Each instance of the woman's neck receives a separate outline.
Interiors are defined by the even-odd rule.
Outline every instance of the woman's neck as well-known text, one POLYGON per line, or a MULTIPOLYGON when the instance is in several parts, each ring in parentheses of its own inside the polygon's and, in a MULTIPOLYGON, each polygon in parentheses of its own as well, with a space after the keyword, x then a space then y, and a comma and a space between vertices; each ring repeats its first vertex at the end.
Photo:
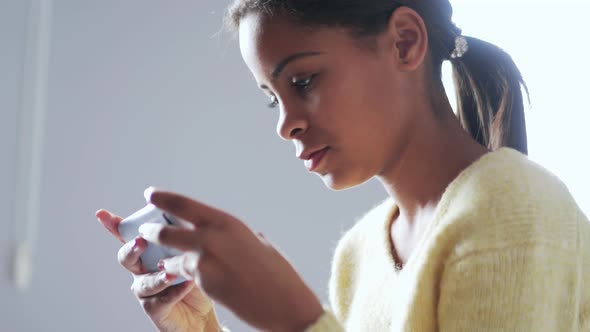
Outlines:
POLYGON ((400 214, 410 225, 418 215, 423 215, 425 211, 431 211, 433 206, 437 205, 448 184, 454 180, 465 168, 478 159, 489 150, 473 140, 461 126, 447 101, 448 108, 438 109, 436 114, 431 110, 432 116, 420 124, 399 156, 392 156, 396 163, 388 166, 378 178, 398 206, 400 214))

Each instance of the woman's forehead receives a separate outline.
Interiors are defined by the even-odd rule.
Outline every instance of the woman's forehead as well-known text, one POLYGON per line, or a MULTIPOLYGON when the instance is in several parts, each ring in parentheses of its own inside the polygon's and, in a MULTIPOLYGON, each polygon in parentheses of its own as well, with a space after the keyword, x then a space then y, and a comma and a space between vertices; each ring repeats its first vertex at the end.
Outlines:
POLYGON ((249 67, 255 65, 273 66, 282 59, 292 54, 304 52, 325 52, 338 46, 344 41, 345 35, 340 29, 324 28, 303 28, 292 22, 283 18, 277 17, 270 18, 257 14, 248 14, 241 20, 239 28, 239 38, 240 50, 244 59, 249 67))
POLYGON ((304 47, 313 46, 317 39, 317 34, 310 30, 306 33, 303 29, 283 18, 277 17, 270 18, 259 14, 249 14, 242 19, 239 30, 240 47, 247 48, 253 52, 262 53, 282 52, 289 51, 298 50, 304 47))

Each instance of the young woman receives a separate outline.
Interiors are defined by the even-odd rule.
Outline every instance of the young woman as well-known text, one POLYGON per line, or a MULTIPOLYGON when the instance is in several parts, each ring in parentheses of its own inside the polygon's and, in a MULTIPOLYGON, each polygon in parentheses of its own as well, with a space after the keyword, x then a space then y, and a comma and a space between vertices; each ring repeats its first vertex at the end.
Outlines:
MULTIPOLYGON (((323 305, 283 257, 259 234, 253 233, 242 221, 220 210, 181 195, 152 188, 147 194, 148 202, 195 224, 194 230, 151 226, 142 228, 142 237, 121 247, 118 260, 136 277, 132 289, 148 316, 161 331, 221 331, 212 306, 215 300, 258 329, 271 331, 590 331, 590 225, 563 183, 551 173, 528 159, 520 73, 510 57, 496 46, 475 38, 463 36, 451 20, 452 10, 448 0, 413 1, 373 0, 326 1, 296 0, 237 0, 228 13, 232 25, 238 30, 241 53, 254 78, 278 111, 278 135, 294 143, 298 156, 333 190, 353 188, 376 176, 389 194, 342 236, 335 251, 329 287, 330 305, 323 305), (145 273, 139 259, 147 240, 184 250, 184 255, 162 261, 162 273, 145 273), (441 81, 441 65, 446 59, 452 63, 458 99, 457 116, 451 108, 441 81), (195 281, 170 287, 170 280, 177 274, 195 281)), ((96 215, 114 235, 120 218, 102 209, 96 215)))

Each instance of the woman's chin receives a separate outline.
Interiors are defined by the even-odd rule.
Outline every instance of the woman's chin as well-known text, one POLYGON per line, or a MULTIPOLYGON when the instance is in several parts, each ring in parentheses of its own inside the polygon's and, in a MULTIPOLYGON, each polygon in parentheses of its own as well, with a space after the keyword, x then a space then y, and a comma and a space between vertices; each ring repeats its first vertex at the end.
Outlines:
POLYGON ((357 187, 367 182, 370 178, 363 180, 355 179, 348 177, 349 178, 339 177, 333 173, 323 173, 325 174, 318 173, 318 176, 320 176, 326 186, 330 189, 334 191, 341 191, 357 187))

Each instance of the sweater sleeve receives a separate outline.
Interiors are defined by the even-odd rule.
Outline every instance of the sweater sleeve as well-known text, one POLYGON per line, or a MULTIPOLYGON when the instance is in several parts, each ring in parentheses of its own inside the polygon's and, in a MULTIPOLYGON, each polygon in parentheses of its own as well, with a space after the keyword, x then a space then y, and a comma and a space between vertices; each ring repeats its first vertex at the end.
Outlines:
POLYGON ((506 248, 494 249, 471 253, 453 262, 449 262, 442 275, 440 287, 440 295, 437 312, 439 329, 443 332, 450 331, 578 331, 579 320, 576 303, 579 303, 580 286, 576 271, 576 254, 554 246, 526 244, 506 248))
POLYGON ((313 324, 307 328, 304 332, 343 332, 345 331, 343 327, 332 312, 328 308, 324 306, 325 311, 321 317, 313 324))

